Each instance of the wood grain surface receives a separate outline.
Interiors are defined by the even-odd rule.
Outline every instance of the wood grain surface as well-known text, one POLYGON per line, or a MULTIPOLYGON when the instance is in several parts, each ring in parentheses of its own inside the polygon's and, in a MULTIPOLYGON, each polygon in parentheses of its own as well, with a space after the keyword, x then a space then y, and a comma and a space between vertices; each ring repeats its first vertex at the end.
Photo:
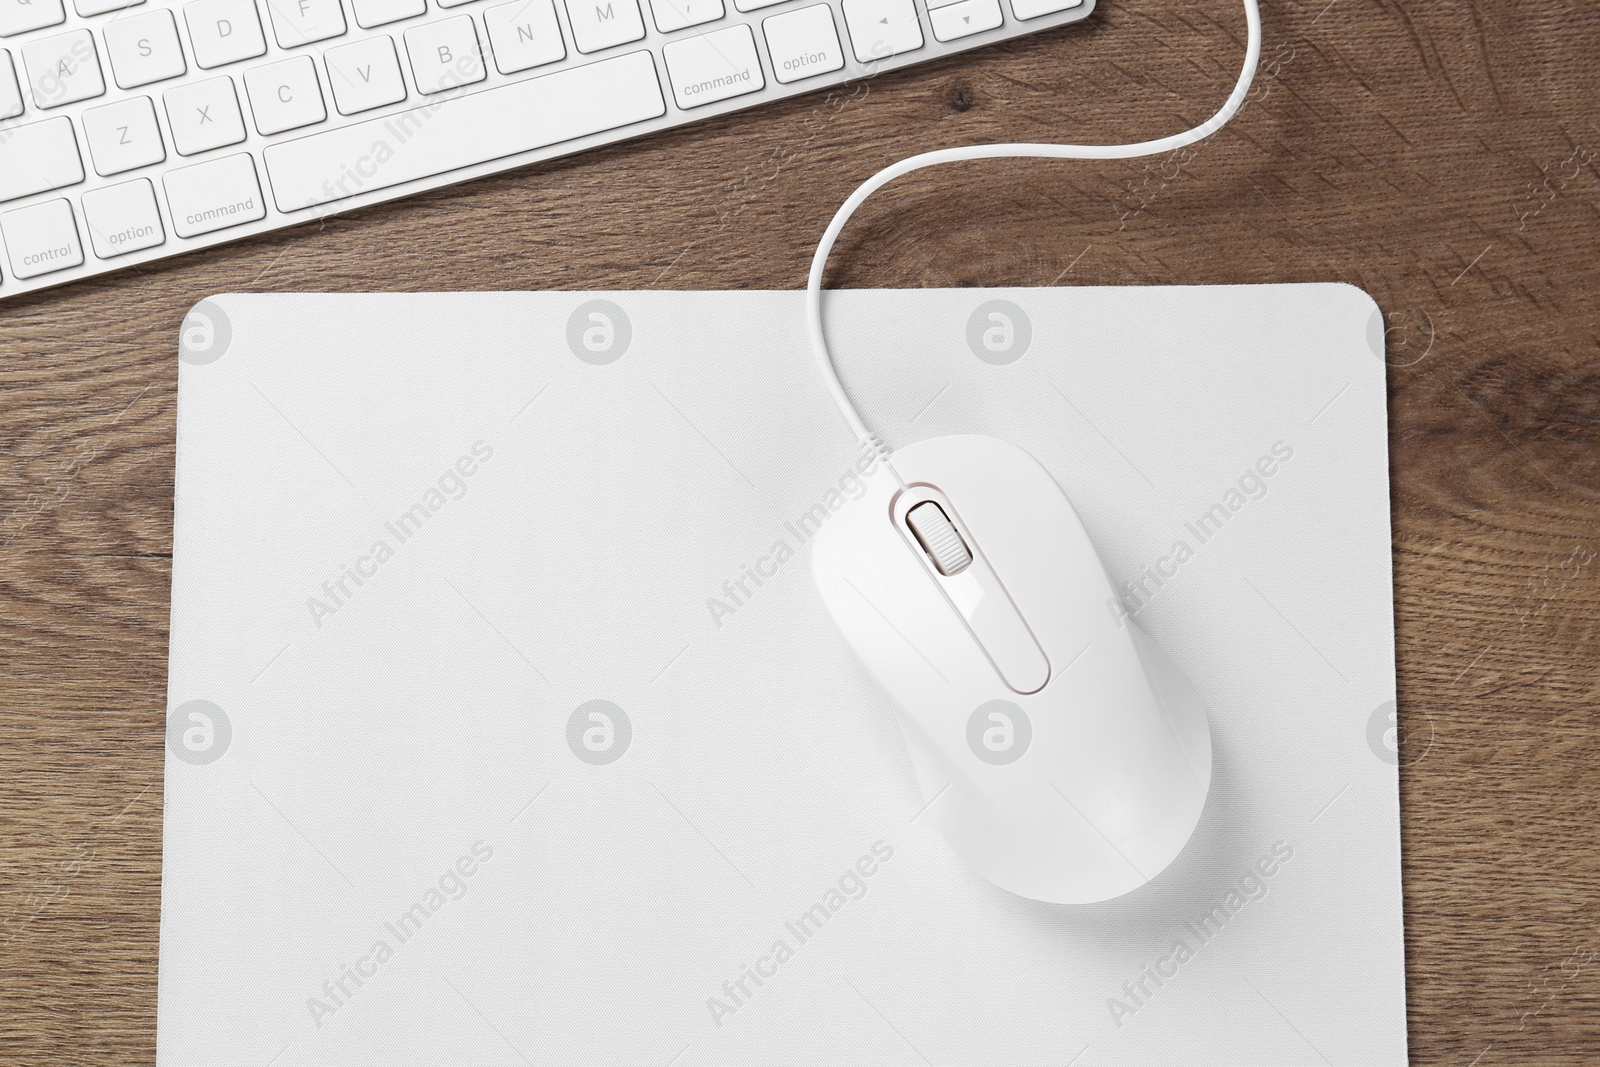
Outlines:
MULTIPOLYGON (((836 250, 831 285, 948 286, 1347 281, 1368 290, 1386 313, 1400 702, 1409 1031, 1415 1065, 1600 1063, 1600 526, 1600 173, 1600 9, 1590 0, 1314 0, 1266 4, 1263 66, 1248 106, 1229 128, 1182 158, 1116 163, 974 162, 910 176, 867 203, 836 250)), ((918 150, 983 140, 1126 141, 1184 129, 1212 112, 1235 77, 1245 30, 1237 0, 1106 2, 1087 23, 876 79, 841 109, 816 95, 0 305, 0 1064, 150 1063, 154 1056, 177 327, 187 307, 211 292, 613 288, 796 288, 830 212, 871 171, 918 150)))

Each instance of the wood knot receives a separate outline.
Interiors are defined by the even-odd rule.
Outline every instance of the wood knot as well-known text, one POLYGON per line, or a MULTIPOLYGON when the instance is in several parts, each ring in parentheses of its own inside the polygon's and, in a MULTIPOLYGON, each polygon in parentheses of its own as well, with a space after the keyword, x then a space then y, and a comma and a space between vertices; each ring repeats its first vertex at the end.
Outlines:
POLYGON ((946 101, 951 110, 957 113, 964 113, 970 110, 977 102, 976 98, 972 92, 964 86, 956 85, 949 90, 946 101))

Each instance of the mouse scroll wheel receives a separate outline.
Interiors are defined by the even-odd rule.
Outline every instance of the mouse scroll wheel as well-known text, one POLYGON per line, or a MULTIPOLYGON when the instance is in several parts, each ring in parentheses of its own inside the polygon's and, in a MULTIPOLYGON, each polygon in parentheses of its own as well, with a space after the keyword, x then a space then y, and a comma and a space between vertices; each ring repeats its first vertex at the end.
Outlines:
POLYGON ((958 531, 940 506, 935 501, 926 501, 910 509, 906 516, 909 526, 941 575, 949 576, 961 573, 971 565, 973 557, 958 531))

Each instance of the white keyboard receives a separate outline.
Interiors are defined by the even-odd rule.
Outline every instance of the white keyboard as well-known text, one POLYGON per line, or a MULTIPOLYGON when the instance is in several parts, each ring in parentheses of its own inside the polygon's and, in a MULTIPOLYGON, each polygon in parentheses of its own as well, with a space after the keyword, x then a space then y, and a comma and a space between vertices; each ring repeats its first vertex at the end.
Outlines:
POLYGON ((0 0, 0 299, 806 92, 1081 19, 1095 0, 287 0, 0 0))

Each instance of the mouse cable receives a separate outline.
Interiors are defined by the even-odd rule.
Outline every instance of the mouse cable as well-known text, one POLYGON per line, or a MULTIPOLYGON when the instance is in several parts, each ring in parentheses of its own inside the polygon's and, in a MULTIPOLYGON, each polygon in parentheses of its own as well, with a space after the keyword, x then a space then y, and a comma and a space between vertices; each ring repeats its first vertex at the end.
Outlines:
POLYGON ((932 151, 909 157, 882 169, 861 184, 835 213, 816 249, 811 262, 806 293, 806 313, 810 343, 816 363, 842 416, 862 443, 887 461, 892 449, 866 425, 839 378, 824 333, 821 302, 822 284, 827 261, 837 238, 854 212, 870 195, 895 178, 934 165, 967 160, 1022 157, 1027 158, 1100 160, 1135 158, 1171 152, 1202 140, 1223 127, 1237 112, 1248 95, 1260 56, 1261 26, 1257 0, 1244 0, 1248 31, 1245 61, 1231 95, 1211 118, 1189 130, 1157 139, 1121 145, 1079 145, 1028 143, 1002 143, 959 147, 932 151))

